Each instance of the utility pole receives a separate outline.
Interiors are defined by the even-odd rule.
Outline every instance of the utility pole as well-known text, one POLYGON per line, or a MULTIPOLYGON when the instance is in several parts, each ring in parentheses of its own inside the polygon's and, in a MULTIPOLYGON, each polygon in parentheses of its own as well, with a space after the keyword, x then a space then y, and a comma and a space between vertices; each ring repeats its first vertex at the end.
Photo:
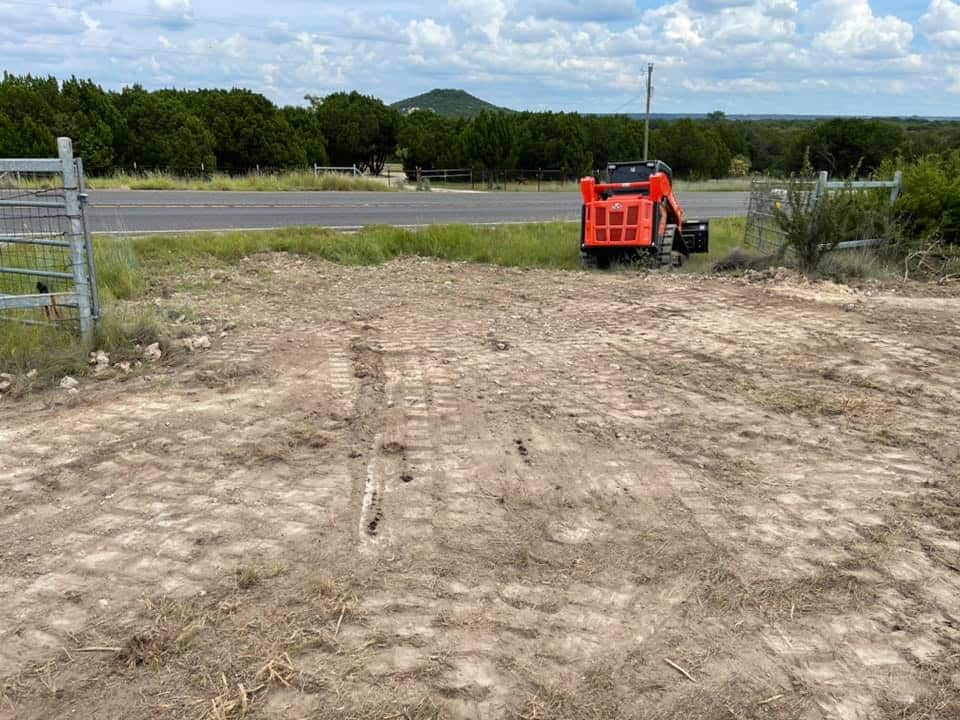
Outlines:
POLYGON ((653 63, 648 63, 647 85, 646 100, 646 110, 643 160, 649 159, 649 144, 650 116, 652 87, 653 63))

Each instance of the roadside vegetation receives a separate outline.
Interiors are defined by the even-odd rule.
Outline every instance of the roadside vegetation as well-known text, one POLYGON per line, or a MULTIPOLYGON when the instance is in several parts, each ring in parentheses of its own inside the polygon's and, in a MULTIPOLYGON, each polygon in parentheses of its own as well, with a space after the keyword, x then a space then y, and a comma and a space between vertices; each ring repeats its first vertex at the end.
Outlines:
POLYGON ((90 178, 87 185, 93 189, 230 191, 378 191, 399 190, 404 178, 395 176, 388 182, 386 177, 357 177, 349 175, 329 173, 316 174, 309 170, 264 174, 250 173, 238 176, 217 173, 202 177, 183 176, 168 172, 150 172, 142 174, 130 174, 119 172, 106 176, 90 178))
MULTIPOLYGON (((531 177, 511 175, 507 178, 492 183, 493 190, 510 192, 579 192, 579 179, 555 180, 549 179, 538 181, 536 176, 531 177)), ((679 192, 742 192, 749 191, 751 187, 751 178, 737 177, 700 180, 675 180, 674 189, 679 192)), ((489 189, 484 184, 475 182, 471 185, 470 181, 445 181, 441 178, 432 178, 424 183, 425 189, 436 190, 462 190, 466 189, 483 190, 489 189)))
MULTIPOLYGON (((173 281, 186 269, 199 267, 214 268, 239 262, 244 258, 262 252, 282 252, 319 258, 345 265, 377 265, 397 258, 413 256, 460 262, 488 263, 502 266, 575 270, 581 267, 578 248, 579 226, 573 222, 482 227, 462 225, 439 225, 417 230, 372 226, 352 235, 316 228, 188 234, 129 238, 98 237, 95 241, 98 275, 104 316, 94 345, 116 361, 136 357, 138 347, 159 341, 164 349, 171 347, 170 326, 152 301, 159 288, 173 281)), ((82 374, 88 369, 88 350, 73 335, 46 327, 29 327, 10 322, 0 322, 0 373, 9 373, 19 378, 20 390, 55 382, 64 375, 82 374), (32 370, 38 371, 31 379, 24 376, 32 370)), ((741 241, 743 234, 743 218, 729 218, 711 222, 713 250, 708 260, 697 259, 694 268, 703 268, 741 241)))

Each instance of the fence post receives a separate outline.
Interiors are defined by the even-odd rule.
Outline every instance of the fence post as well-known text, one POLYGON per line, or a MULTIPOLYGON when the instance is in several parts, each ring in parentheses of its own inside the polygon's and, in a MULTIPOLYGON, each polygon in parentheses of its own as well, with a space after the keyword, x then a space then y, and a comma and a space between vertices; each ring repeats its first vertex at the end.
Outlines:
POLYGON ((894 180, 895 184, 891 192, 890 202, 893 204, 897 201, 902 191, 902 171, 895 171, 894 180))
POLYGON ((74 287, 77 299, 81 338, 86 344, 93 340, 93 321, 90 302, 91 288, 86 255, 86 239, 79 187, 77 168, 74 162, 71 139, 66 137, 61 137, 57 139, 59 159, 61 163, 66 214, 70 224, 70 248, 74 287))
POLYGON ((538 174, 537 178, 538 182, 537 187, 539 193, 541 190, 542 172, 542 168, 538 168, 538 174))
MULTIPOLYGON (((91 292, 91 314, 94 322, 99 322, 101 315, 101 308, 97 278, 94 248, 85 213, 83 213, 83 220, 84 240, 88 274, 91 292)), ((87 192, 82 158, 75 158, 77 173, 78 185, 80 194, 81 208, 87 201, 87 192)))
POLYGON ((828 179, 828 175, 827 171, 821 171, 818 176, 814 192, 814 207, 818 206, 823 195, 826 191, 828 179))

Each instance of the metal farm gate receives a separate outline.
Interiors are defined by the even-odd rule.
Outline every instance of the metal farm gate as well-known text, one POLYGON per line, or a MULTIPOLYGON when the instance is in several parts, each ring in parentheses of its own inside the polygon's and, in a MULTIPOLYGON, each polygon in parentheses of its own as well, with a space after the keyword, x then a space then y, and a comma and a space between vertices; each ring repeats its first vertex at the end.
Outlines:
MULTIPOLYGON (((816 180, 803 181, 766 178, 757 178, 752 180, 744 243, 748 246, 765 253, 775 253, 785 245, 786 235, 776 221, 775 208, 783 208, 790 202, 788 187, 792 184, 799 184, 804 195, 803 199, 812 209, 827 192, 839 190, 891 189, 890 202, 895 202, 901 192, 902 174, 898 171, 892 181, 830 181, 827 172, 820 172, 816 180)), ((880 240, 858 240, 839 243, 837 249, 860 247, 878 244, 880 240)))
POLYGON ((56 326, 77 331, 86 340, 91 339, 95 323, 100 315, 92 246, 84 215, 85 191, 82 160, 74 157, 70 138, 59 138, 57 159, 0 159, 0 321, 11 321, 34 325, 56 326))

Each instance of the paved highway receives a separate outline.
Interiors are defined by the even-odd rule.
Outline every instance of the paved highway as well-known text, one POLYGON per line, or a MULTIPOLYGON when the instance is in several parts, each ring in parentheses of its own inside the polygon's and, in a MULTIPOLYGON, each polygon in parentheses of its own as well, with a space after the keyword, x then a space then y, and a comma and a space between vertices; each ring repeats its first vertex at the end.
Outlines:
MULTIPOLYGON (((580 195, 575 192, 430 192, 309 192, 125 191, 91 190, 88 219, 92 232, 141 233, 149 232, 314 226, 345 228, 376 224, 403 225, 421 225, 437 223, 486 223, 559 220, 578 221, 580 216, 580 195)), ((696 192, 681 194, 680 199, 689 217, 709 218, 746 214, 748 194, 739 192, 696 192)))

